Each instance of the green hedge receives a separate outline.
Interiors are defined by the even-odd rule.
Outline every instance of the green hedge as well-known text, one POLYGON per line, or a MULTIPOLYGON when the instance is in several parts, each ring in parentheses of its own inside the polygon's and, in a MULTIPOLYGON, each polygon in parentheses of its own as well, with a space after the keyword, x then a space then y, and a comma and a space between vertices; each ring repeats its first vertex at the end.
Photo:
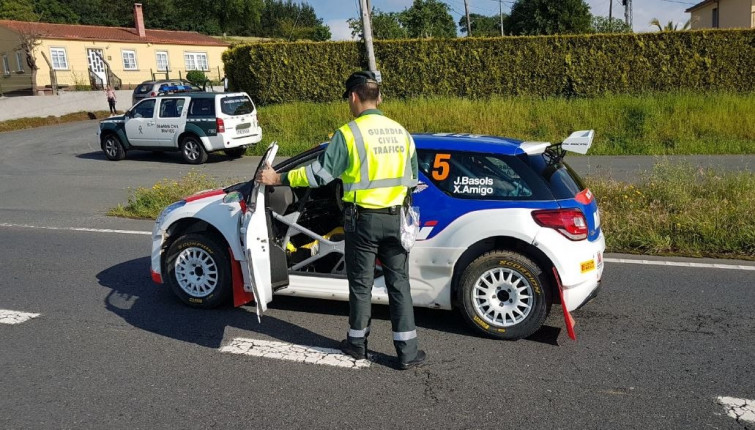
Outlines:
MULTIPOLYGON (((634 34, 403 40, 375 41, 376 62, 384 80, 383 91, 386 97, 448 96, 477 98, 492 95, 518 95, 579 97, 610 93, 640 94, 650 91, 700 90, 755 91, 755 30, 704 30, 634 34)), ((367 68, 362 44, 355 42, 296 42, 237 45, 222 54, 231 89, 247 91, 257 102, 264 104, 297 101, 323 102, 340 99, 342 84, 350 72, 367 68)))

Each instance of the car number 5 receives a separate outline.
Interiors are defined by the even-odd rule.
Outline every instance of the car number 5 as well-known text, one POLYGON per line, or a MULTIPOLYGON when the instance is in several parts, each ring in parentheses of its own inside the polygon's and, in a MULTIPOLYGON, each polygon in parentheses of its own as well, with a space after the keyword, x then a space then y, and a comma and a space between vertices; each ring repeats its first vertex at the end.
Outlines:
POLYGON ((450 154, 438 153, 435 157, 433 165, 432 175, 433 179, 440 181, 445 180, 449 175, 450 171, 450 167, 448 161, 451 156, 450 154))

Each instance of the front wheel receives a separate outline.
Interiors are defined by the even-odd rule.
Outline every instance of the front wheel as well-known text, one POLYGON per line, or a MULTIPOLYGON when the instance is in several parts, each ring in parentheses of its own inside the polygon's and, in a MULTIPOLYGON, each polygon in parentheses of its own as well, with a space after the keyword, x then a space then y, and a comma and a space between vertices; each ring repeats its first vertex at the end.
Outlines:
POLYGON ((462 315, 468 324, 483 334, 501 339, 514 340, 530 336, 542 326, 548 314, 551 301, 548 283, 542 271, 532 260, 518 253, 498 250, 489 252, 479 257, 470 264, 463 273, 459 290, 462 315))
POLYGON ((202 234, 192 233, 181 236, 172 243, 166 252, 165 269, 167 276, 167 282, 174 293, 186 304, 193 307, 206 308, 213 308, 227 301, 231 292, 231 284, 230 263, 227 253, 213 238, 202 234))
POLYGON ((188 136, 183 139, 180 146, 182 156, 185 162, 189 164, 202 164, 208 159, 208 155, 201 141, 196 137, 192 136, 188 136))
POLYGON ((124 159, 126 154, 125 150, 120 140, 116 135, 112 134, 107 134, 102 138, 101 145, 103 151, 106 156, 109 160, 116 161, 124 159))
POLYGON ((242 157, 245 153, 247 148, 243 147, 240 147, 236 148, 228 149, 224 150, 225 153, 228 157, 233 159, 242 157))

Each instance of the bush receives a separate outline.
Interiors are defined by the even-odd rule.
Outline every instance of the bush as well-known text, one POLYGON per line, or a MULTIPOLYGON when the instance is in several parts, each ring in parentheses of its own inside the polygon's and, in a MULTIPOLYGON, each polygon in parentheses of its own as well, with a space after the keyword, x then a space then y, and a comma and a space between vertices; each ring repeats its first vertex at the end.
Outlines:
MULTIPOLYGON (((755 84, 755 30, 706 30, 700 31, 560 36, 395 40, 375 41, 376 62, 385 82, 383 91, 387 98, 400 98, 438 96, 479 98, 494 95, 512 95, 582 97, 610 93, 617 94, 693 90, 754 91, 755 84)), ((320 102, 337 100, 341 97, 343 82, 350 73, 367 67, 362 44, 355 42, 298 42, 237 45, 222 54, 231 89, 247 91, 260 104, 300 101, 320 102)))
POLYGON ((197 70, 187 71, 186 80, 196 85, 201 86, 208 80, 204 72, 197 70))

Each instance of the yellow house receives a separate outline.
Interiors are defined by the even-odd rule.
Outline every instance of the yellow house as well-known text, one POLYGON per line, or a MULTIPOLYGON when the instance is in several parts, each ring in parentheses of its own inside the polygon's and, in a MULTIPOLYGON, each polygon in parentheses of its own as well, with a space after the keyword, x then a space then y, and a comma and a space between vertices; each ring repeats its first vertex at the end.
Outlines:
POLYGON ((705 0, 687 9, 686 12, 691 14, 690 21, 690 29, 718 28, 755 28, 755 0, 705 0))
POLYGON ((219 80, 224 74, 221 56, 229 44, 214 38, 194 32, 145 29, 141 4, 134 4, 134 28, 74 25, 0 20, 0 54, 2 73, 0 80, 0 93, 27 92, 33 89, 51 88, 53 79, 60 86, 91 87, 101 88, 108 85, 118 88, 131 88, 146 80, 185 77, 188 71, 202 70, 209 79, 219 80), (24 41, 33 43, 32 60, 39 69, 34 77, 22 45, 24 41))

